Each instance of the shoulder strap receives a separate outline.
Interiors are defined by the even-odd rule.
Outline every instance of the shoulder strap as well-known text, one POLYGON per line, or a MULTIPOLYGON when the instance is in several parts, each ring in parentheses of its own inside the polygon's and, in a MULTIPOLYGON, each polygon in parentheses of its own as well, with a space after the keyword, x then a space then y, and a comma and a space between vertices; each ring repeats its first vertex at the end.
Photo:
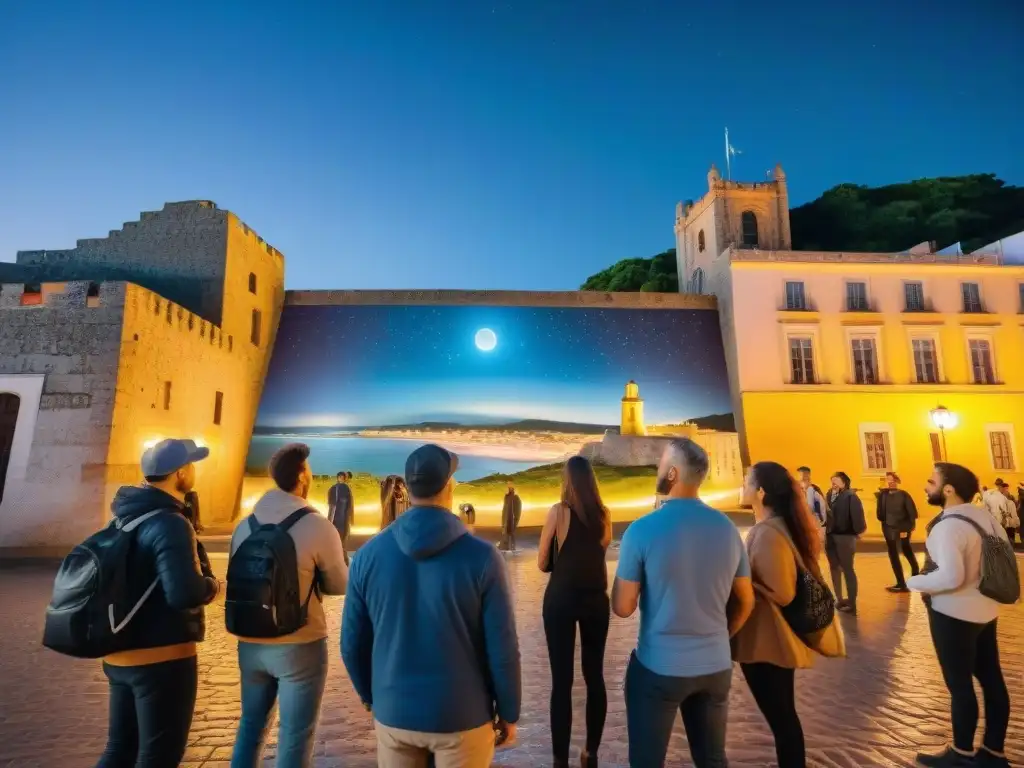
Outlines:
POLYGON ((957 519, 969 523, 982 538, 992 536, 993 534, 985 531, 976 521, 960 514, 951 514, 949 515, 943 515, 942 519, 957 519))
POLYGON ((287 531, 303 517, 314 512, 311 508, 305 507, 294 512, 282 521, 278 526, 282 531, 287 531))
POLYGON ((258 531, 261 525, 252 512, 248 518, 248 522, 250 533, 254 533, 258 531))
POLYGON ((153 510, 138 517, 125 524, 117 527, 123 532, 129 533, 139 526, 147 520, 167 510, 161 509, 153 510))
POLYGON ((807 570, 804 564, 803 559, 796 547, 787 529, 771 525, 770 527, 773 532, 784 540, 792 553, 798 570, 807 570))

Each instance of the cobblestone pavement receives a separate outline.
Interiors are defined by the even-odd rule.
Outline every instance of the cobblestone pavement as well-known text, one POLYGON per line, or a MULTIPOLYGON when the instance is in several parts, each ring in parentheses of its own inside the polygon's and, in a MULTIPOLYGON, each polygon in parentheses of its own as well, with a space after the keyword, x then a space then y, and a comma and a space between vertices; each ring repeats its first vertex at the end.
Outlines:
MULTIPOLYGON (((930 643, 924 607, 915 596, 891 596, 882 589, 893 579, 885 555, 865 555, 857 559, 862 592, 859 618, 842 616, 850 653, 847 660, 820 660, 814 669, 797 674, 798 700, 812 766, 910 766, 917 749, 942 745, 949 738, 948 699, 930 643)), ((99 663, 68 660, 39 647, 43 611, 52 585, 52 568, 33 566, 0 570, 0 701, 0 766, 77 768, 93 765, 105 741, 107 687, 99 663)), ((524 665, 524 710, 518 747, 498 754, 496 763, 509 766, 550 765, 547 711, 549 681, 540 610, 545 578, 535 568, 532 552, 509 558, 524 665)), ((234 645, 224 632, 222 602, 208 609, 209 639, 201 647, 199 697, 185 766, 227 767, 239 709, 239 690, 234 645)), ((317 736, 316 766, 374 766, 375 743, 370 716, 360 708, 335 650, 317 736)), ((605 667, 609 688, 609 714, 601 756, 603 764, 627 764, 626 728, 622 684, 625 666, 636 636, 637 621, 613 618, 605 667)), ((732 766, 765 766, 775 763, 771 736, 738 672, 731 696, 728 750, 732 766)), ((1013 703, 1008 750, 1013 761, 1024 759, 1024 605, 1004 609, 999 628, 1002 659, 1013 703)), ((679 723, 670 748, 670 765, 690 765, 684 734, 679 723)), ((577 673, 574 751, 580 748, 583 697, 582 677, 577 673)), ((336 649, 340 619, 340 598, 328 598, 332 649, 336 649)), ((223 571, 225 561, 219 557, 214 564, 223 571)), ((274 754, 272 739, 265 756, 274 754)))

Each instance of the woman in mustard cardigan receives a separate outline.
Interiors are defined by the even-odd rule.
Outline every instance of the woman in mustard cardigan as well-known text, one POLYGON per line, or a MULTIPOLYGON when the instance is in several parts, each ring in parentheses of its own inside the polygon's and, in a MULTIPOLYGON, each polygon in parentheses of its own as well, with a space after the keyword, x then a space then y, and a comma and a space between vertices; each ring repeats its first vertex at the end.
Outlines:
POLYGON ((845 656, 844 640, 837 620, 812 638, 800 639, 782 616, 780 607, 788 604, 795 598, 798 565, 824 584, 818 560, 821 553, 821 542, 816 524, 797 483, 785 468, 775 462, 760 462, 750 469, 744 487, 744 501, 753 507, 756 523, 746 538, 755 596, 755 607, 749 619, 733 639, 733 659, 739 663, 752 694, 774 735, 779 768, 803 768, 806 764, 803 732, 795 704, 795 670, 812 666, 815 652, 827 656, 845 656))

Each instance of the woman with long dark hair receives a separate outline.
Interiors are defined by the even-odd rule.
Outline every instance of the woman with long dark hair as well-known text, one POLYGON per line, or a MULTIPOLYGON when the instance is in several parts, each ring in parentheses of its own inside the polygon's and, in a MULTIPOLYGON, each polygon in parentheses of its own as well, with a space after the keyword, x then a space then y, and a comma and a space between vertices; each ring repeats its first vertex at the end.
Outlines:
POLYGON ((569 459, 563 468, 561 501, 549 511, 541 536, 538 564, 542 571, 551 573, 543 604, 543 619, 552 677, 550 716, 554 762, 555 767, 568 765, 572 717, 572 693, 577 625, 580 633, 582 671, 586 686, 586 745, 580 759, 584 768, 595 767, 607 712, 607 696, 603 673, 604 654, 609 626, 610 613, 605 555, 611 539, 610 514, 602 502, 593 468, 587 459, 577 456, 569 459))
POLYGON ((779 768, 804 768, 806 762, 803 732, 795 704, 795 670, 812 666, 814 651, 829 656, 844 655, 842 636, 837 621, 812 637, 799 637, 790 626, 780 610, 793 601, 797 593, 797 579, 801 570, 810 572, 818 582, 824 584, 819 562, 821 547, 818 524, 807 505, 805 493, 786 469, 775 462, 759 462, 749 470, 744 486, 743 501, 753 507, 756 523, 746 538, 755 594, 755 607, 750 617, 733 640, 733 659, 738 661, 755 700, 774 735, 779 768))
POLYGON ((410 501, 406 483, 402 477, 395 475, 389 475, 381 483, 381 504, 382 514, 380 530, 383 530, 405 512, 410 507, 410 501))

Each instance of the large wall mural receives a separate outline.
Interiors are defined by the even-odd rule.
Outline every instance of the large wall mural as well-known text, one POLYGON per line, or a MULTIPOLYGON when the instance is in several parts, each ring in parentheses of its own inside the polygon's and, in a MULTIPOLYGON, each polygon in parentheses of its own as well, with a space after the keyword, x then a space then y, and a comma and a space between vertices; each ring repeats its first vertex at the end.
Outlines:
MULTIPOLYGON (((701 309, 621 309, 520 306, 353 305, 297 305, 284 308, 248 458, 247 495, 252 495, 273 451, 289 441, 309 443, 313 472, 330 478, 342 469, 353 472, 358 524, 372 527, 378 516, 377 483, 387 474, 402 474, 407 453, 423 442, 438 442, 460 454, 458 501, 474 503, 479 520, 497 512, 508 482, 513 481, 524 501, 524 524, 532 523, 558 498, 559 466, 566 457, 582 452, 596 461, 603 491, 617 518, 632 518, 653 502, 654 464, 667 436, 686 434, 705 443, 714 461, 709 488, 734 489, 741 471, 717 313, 701 309)), ((314 489, 314 501, 325 494, 327 478, 314 489)))

